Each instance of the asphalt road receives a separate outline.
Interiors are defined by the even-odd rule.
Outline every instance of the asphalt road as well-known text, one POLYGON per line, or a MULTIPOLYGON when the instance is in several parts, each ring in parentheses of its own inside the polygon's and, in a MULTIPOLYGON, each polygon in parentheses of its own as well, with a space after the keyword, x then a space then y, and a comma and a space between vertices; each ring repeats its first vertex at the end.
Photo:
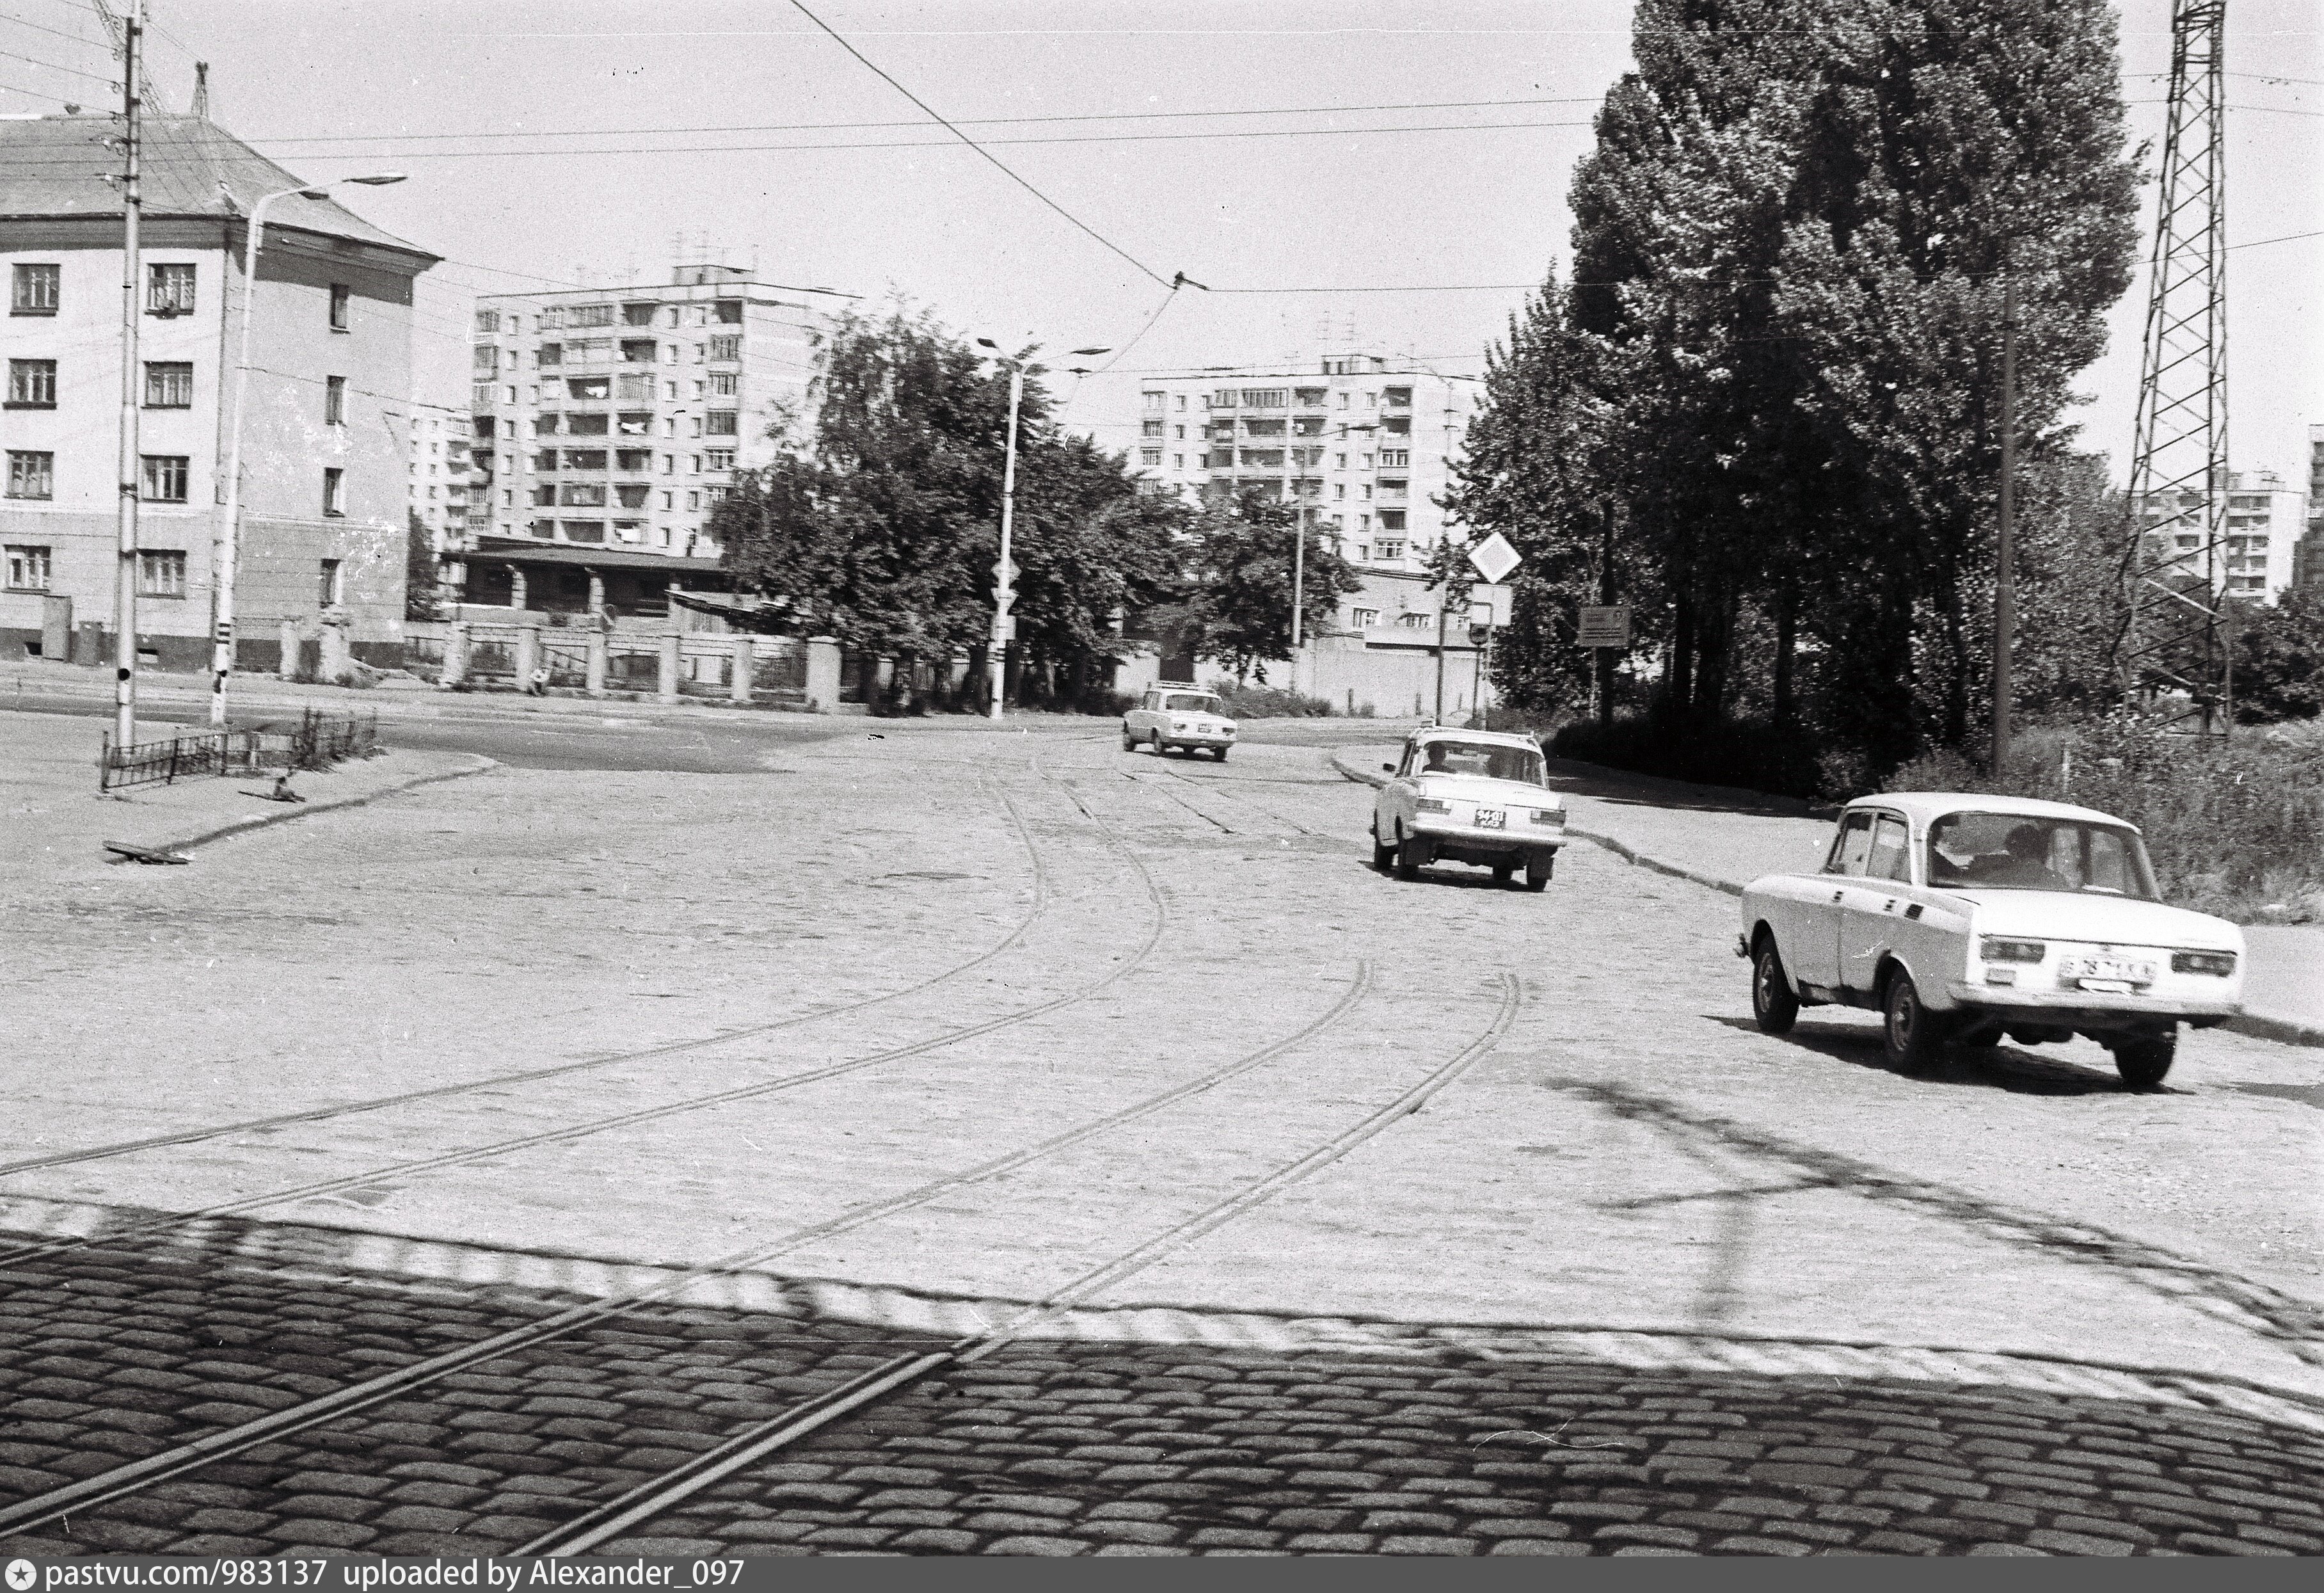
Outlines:
MULTIPOLYGON (((1541 896, 1449 866, 1402 884, 1366 866, 1367 791, 1333 776, 1318 746, 1248 744, 1226 764, 1120 754, 1110 726, 849 722, 563 727, 574 744, 512 766, 223 842, 193 869, 112 870, 0 911, 14 967, 0 1070, 17 1127, 0 1181, 0 1542, 43 1552, 513 1550, 862 1375, 953 1348, 888 1394, 622 1530, 606 1548, 680 1553, 2324 1552, 2324 1351, 2307 1056, 2218 1031, 2189 1037, 2167 1091, 2126 1093, 2095 1046, 2000 1051, 1909 1077, 1887 1070, 1869 1021, 1824 1014, 1779 1040, 1751 1026, 1728 897, 1575 846, 1541 896), (670 746, 720 773, 631 769, 670 746)), ((461 722, 494 757, 547 726, 461 722)))

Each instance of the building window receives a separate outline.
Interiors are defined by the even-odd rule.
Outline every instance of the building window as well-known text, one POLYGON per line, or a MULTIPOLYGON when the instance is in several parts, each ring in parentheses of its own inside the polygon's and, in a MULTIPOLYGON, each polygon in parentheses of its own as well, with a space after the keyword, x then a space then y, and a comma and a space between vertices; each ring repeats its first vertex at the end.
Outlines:
POLYGON ((1160 448, 1148 448, 1140 449, 1141 464, 1148 466, 1160 466, 1163 451, 1160 448))
POLYGON ((1182 453, 1173 454, 1173 468, 1184 471, 1185 468, 1185 456, 1182 453))
POLYGON ((720 300, 715 302, 715 320, 718 324, 740 325, 743 319, 743 305, 741 300, 720 300))
MULTIPOLYGON (((564 416, 566 434, 573 436, 605 436, 609 434, 609 416, 601 413, 569 413, 564 416)), ((555 431, 554 423, 543 426, 545 431, 555 431)))
POLYGON ((325 468, 323 474, 322 514, 327 517, 339 517, 345 514, 344 494, 344 471, 342 468, 325 468))
POLYGON ((500 329, 500 313, 491 310, 479 310, 475 315, 475 331, 484 335, 497 333, 500 329))
POLYGON ((616 310, 613 304, 573 305, 566 310, 566 323, 576 328, 606 327, 614 324, 616 310))
POLYGON ((1375 545, 1378 557, 1382 560, 1396 560, 1404 556, 1405 543, 1402 538, 1381 537, 1377 540, 1375 545))
POLYGON ((195 265, 189 264, 156 264, 149 265, 148 310, 158 315, 170 316, 189 313, 195 309, 195 265))
POLYGON ((145 502, 184 503, 188 501, 189 460, 188 456, 142 456, 143 480, 142 497, 145 502))
POLYGON ((329 285, 328 327, 331 330, 345 331, 349 330, 349 310, 352 290, 346 284, 334 282, 329 285))
POLYGON ((318 604, 319 607, 328 608, 344 604, 344 563, 338 560, 322 560, 318 569, 318 604))
POLYGON ((651 339, 622 339, 619 347, 622 362, 631 364, 656 364, 657 343, 651 339))
MULTIPOLYGON (((47 500, 52 498, 53 453, 46 451, 9 450, 6 493, 9 498, 47 500)), ((12 579, 9 584, 14 586, 23 584, 12 579)))
POLYGON ((625 302, 622 307, 623 324, 633 327, 651 327, 657 305, 651 302, 625 302))
POLYGON ((192 403, 192 367, 189 362, 146 362, 143 407, 151 409, 189 408, 192 403))
POLYGON ((1408 468, 1409 453, 1408 449, 1384 449, 1379 452, 1379 462, 1382 468, 1408 468))
MULTIPOLYGON (((1398 615, 1397 623, 1400 627, 1411 630, 1421 631, 1430 628, 1434 616, 1426 611, 1412 611, 1398 615)), ((1400 553, 1400 548, 1392 551, 1389 544, 1383 543, 1377 551, 1379 557, 1384 560, 1397 557, 1400 553)))
POLYGON ((604 483, 584 483, 567 482, 561 486, 558 502, 566 506, 603 507, 606 501, 606 490, 604 483))
POLYGON ((602 401, 611 397, 611 376, 600 375, 568 379, 567 384, 569 398, 576 401, 602 401))
POLYGON ((60 295, 60 266, 51 264, 20 264, 14 266, 11 311, 13 315, 51 316, 57 313, 60 295))
POLYGON ((52 574, 51 551, 50 546, 10 544, 5 548, 5 581, 8 588, 16 590, 44 591, 50 588, 52 574))
POLYGON ((1355 628, 1368 628, 1377 625, 1379 618, 1379 609, 1370 607, 1355 607, 1351 609, 1351 622, 1355 628))
POLYGON ((346 425, 346 379, 343 376, 332 375, 326 378, 325 403, 325 421, 327 425, 342 426, 346 425))
POLYGON ((563 363, 564 346, 559 343, 546 343, 539 346, 536 354, 536 364, 541 366, 558 366, 563 363))
POLYGON ((143 596, 183 597, 186 594, 186 554, 182 551, 141 551, 137 555, 138 592, 143 596))
POLYGON ((709 391, 712 395, 724 396, 733 396, 737 393, 738 375, 733 372, 715 372, 709 378, 709 391))
POLYGON ((707 450, 706 457, 706 468, 712 472, 729 471, 734 468, 735 450, 729 449, 715 449, 707 450))
POLYGON ((619 506, 629 509, 647 508, 650 488, 643 483, 631 484, 617 484, 615 490, 619 506))
POLYGON ((49 359, 10 359, 7 406, 14 408, 55 408, 57 361, 49 359))
POLYGON ((738 412, 715 410, 707 412, 706 419, 706 434, 721 436, 733 436, 738 434, 738 412))
POLYGON ((1147 391, 1142 394, 1143 408, 1149 412, 1159 412, 1165 409, 1166 394, 1163 391, 1147 391))
POLYGON ((563 463, 566 469, 604 470, 607 468, 608 453, 602 449, 568 449, 564 453, 563 463))
POLYGON ((1380 528, 1385 531, 1404 531, 1406 527, 1406 512, 1399 510, 1384 510, 1379 513, 1379 519, 1380 528))

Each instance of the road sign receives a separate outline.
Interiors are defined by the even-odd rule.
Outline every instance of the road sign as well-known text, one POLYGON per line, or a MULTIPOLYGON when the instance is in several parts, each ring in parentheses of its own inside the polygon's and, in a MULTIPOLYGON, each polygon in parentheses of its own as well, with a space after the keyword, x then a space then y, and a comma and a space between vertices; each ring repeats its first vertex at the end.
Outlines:
POLYGON ((1576 642, 1583 647, 1627 650, 1630 645, 1630 607, 1627 605, 1581 607, 1576 642))
POLYGON ((1014 614, 1005 614, 1001 616, 998 627, 999 640, 1004 644, 1013 642, 1017 639, 1017 621, 1014 614))
POLYGON ((1497 532, 1468 550, 1470 561, 1489 582, 1500 583, 1521 563, 1521 557, 1504 535, 1497 532))

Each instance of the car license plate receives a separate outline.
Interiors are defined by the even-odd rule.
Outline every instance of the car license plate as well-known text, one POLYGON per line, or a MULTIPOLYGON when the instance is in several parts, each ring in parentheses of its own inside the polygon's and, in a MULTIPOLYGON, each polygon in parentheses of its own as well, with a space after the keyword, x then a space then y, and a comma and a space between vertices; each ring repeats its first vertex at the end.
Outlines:
POLYGON ((2120 986, 2153 984, 2156 975, 2155 965, 2152 962, 2115 958, 2087 957, 2062 959, 2059 969, 2061 980, 2070 980, 2086 988, 2107 985, 2120 986))
POLYGON ((1475 826, 1481 829, 1505 829, 1505 816, 1502 810, 1480 808, 1476 810, 1475 826))

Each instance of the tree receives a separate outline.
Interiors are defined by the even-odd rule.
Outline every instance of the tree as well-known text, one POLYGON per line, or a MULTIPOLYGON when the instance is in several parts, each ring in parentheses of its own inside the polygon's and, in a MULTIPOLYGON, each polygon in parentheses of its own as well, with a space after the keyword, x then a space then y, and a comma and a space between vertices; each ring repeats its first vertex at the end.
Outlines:
POLYGON ((2246 724, 2314 718, 2324 710, 2324 602, 2312 588, 2285 591, 2273 606, 2238 606, 2232 610, 2233 686, 2236 718, 2246 724))
MULTIPOLYGON (((1255 675, 1264 682, 1266 662, 1290 659, 1295 557, 1301 532, 1301 507, 1247 487, 1230 502, 1207 507, 1193 523, 1185 612, 1199 653, 1224 661, 1240 679, 1255 675)), ((1309 529, 1305 534, 1301 608, 1305 635, 1312 636, 1333 617, 1340 598, 1361 589, 1361 579, 1336 550, 1309 529)))
POLYGON ((407 510, 405 617, 410 620, 432 621, 444 617, 441 567, 432 533, 416 512, 407 510))

